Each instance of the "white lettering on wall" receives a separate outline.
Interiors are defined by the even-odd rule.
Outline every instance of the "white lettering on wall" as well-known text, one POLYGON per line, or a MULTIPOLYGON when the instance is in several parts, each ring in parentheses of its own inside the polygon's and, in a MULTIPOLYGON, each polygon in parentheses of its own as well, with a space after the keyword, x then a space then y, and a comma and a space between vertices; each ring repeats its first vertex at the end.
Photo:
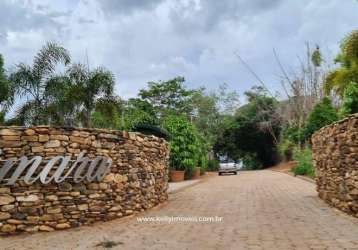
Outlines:
POLYGON ((47 184, 51 182, 60 183, 68 179, 72 179, 76 184, 85 180, 89 182, 96 180, 101 181, 110 170, 112 163, 111 159, 103 156, 99 156, 93 159, 84 156, 82 151, 74 162, 70 156, 57 156, 45 162, 41 156, 35 156, 30 159, 26 156, 16 159, 15 158, 4 160, 0 166, 0 183, 6 185, 14 185, 18 180, 22 180, 29 185, 39 180, 42 184, 47 184))

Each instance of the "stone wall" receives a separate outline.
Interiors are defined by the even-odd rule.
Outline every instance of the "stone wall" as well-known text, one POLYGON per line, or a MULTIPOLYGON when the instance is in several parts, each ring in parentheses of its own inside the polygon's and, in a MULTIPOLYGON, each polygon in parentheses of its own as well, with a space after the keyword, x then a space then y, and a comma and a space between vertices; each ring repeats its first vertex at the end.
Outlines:
POLYGON ((329 204, 353 216, 358 217, 358 114, 356 114, 323 128, 316 132, 312 137, 313 151, 313 159, 316 170, 316 174, 317 190, 320 197, 329 204))
MULTIPOLYGON (((143 211, 167 200, 168 176, 168 145, 165 140, 152 136, 148 136, 138 133, 92 129, 64 128, 56 128, 39 126, 30 128, 16 127, 0 127, 0 160, 8 159, 12 157, 18 158, 24 155, 30 158, 34 156, 41 156, 46 159, 56 156, 71 156, 72 160, 81 152, 85 152, 88 157, 105 156, 113 159, 113 164, 109 172, 102 181, 76 183, 72 181, 67 181, 60 183, 52 183, 45 185, 38 181, 31 185, 27 185, 21 179, 11 186, 0 183, 0 234, 9 234, 21 232, 52 231, 58 229, 63 229, 90 224, 96 221, 103 221, 121 217, 143 211)), ((0 166, 5 162, 0 162, 0 166)))

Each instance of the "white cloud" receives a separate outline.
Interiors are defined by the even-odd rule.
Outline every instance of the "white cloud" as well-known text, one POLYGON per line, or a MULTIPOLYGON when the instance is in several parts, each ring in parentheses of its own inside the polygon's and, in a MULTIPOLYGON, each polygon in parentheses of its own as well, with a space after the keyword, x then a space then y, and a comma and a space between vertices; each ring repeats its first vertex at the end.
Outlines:
POLYGON ((140 88, 144 87, 147 81, 168 79, 182 74, 192 88, 205 85, 209 88, 214 88, 225 81, 231 88, 243 92, 255 84, 255 80, 239 62, 233 52, 238 52, 275 91, 279 88, 277 76, 279 72, 273 58, 272 49, 276 48, 284 64, 295 67, 297 55, 305 54, 305 41, 318 44, 332 56, 337 52, 339 42, 345 34, 358 26, 358 5, 355 1, 323 0, 308 1, 254 0, 183 0, 179 1, 161 0, 142 0, 138 1, 124 0, 87 1, 83 0, 74 1, 70 0, 63 1, 39 0, 24 1, 18 0, 5 0, 0 2, 0 53, 4 54, 7 65, 12 65, 21 61, 31 62, 34 54, 47 40, 57 40, 70 50, 75 61, 85 61, 87 52, 91 67, 104 66, 113 71, 117 79, 117 92, 124 97, 134 96, 140 88))

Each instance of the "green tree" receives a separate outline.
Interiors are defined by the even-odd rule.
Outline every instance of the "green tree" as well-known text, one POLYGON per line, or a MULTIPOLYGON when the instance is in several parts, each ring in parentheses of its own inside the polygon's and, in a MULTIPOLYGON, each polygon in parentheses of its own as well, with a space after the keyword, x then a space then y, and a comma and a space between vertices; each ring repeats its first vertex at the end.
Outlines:
POLYGON ((7 77, 5 73, 4 65, 4 61, 2 56, 0 53, 0 104, 1 104, 8 100, 9 96, 10 89, 9 87, 9 83, 7 79, 7 77))
POLYGON ((2 56, 0 53, 0 124, 3 124, 5 121, 5 112, 8 105, 11 101, 12 97, 10 93, 11 93, 10 89, 10 85, 8 81, 7 77, 5 73, 4 65, 4 61, 2 56))
POLYGON ((192 98, 192 105, 193 109, 191 119, 194 124, 205 138, 207 143, 212 146, 218 138, 220 138, 222 134, 226 124, 233 119, 233 115, 239 106, 239 98, 238 94, 234 91, 228 91, 227 85, 223 83, 216 91, 208 92, 203 88, 196 90, 192 98))
POLYGON ((277 140, 281 127, 279 116, 277 113, 277 109, 278 103, 276 99, 268 96, 266 92, 261 88, 254 88, 253 90, 245 93, 249 102, 240 108, 238 110, 234 121, 228 122, 222 136, 218 139, 214 147, 216 152, 222 155, 226 155, 235 160, 243 159, 247 165, 249 165, 253 168, 257 168, 271 166, 276 162, 277 152, 277 140))
POLYGON ((358 87, 356 83, 351 82, 345 89, 344 91, 343 98, 343 102, 341 107, 339 111, 339 114, 342 118, 350 114, 357 113, 358 111, 358 87))
POLYGON ((192 111, 192 107, 191 103, 192 97, 195 91, 186 89, 184 85, 185 79, 182 77, 177 77, 168 81, 150 82, 148 84, 148 89, 144 89, 140 90, 139 95, 142 100, 148 102, 154 109, 157 115, 160 119, 164 119, 166 115, 175 114, 180 115, 184 114, 189 115, 192 111))
POLYGON ((342 98, 344 93, 345 88, 349 86, 352 82, 358 85, 358 30, 355 30, 346 37, 341 44, 341 50, 340 54, 336 58, 335 62, 340 64, 340 67, 330 72, 326 78, 325 85, 325 89, 326 93, 330 93, 330 91, 335 90, 342 98))
POLYGON ((49 96, 52 95, 48 92, 51 78, 54 76, 56 67, 60 63, 66 65, 70 63, 70 56, 67 50, 55 43, 47 43, 38 53, 35 57, 32 66, 27 65, 23 63, 16 65, 16 71, 11 74, 9 78, 14 90, 15 95, 23 99, 27 98, 26 101, 17 112, 17 119, 23 124, 32 124, 36 125, 49 123, 49 115, 48 108, 50 104, 50 100, 49 96))
POLYGON ((89 70, 85 65, 81 64, 73 64, 67 71, 68 77, 70 84, 67 90, 71 93, 75 94, 76 97, 72 96, 74 100, 76 100, 77 104, 80 108, 78 119, 82 126, 88 127, 92 127, 91 115, 95 108, 98 100, 108 99, 111 100, 114 92, 114 88, 115 80, 114 76, 109 70, 100 67, 93 70, 89 70))
POLYGON ((98 128, 102 128, 119 129, 121 126, 121 111, 124 107, 123 108, 124 104, 118 97, 112 97, 102 98, 98 99, 95 105, 95 109, 94 112, 92 112, 91 116, 92 126, 98 128))
POLYGON ((135 128, 139 125, 144 125, 142 124, 151 125, 158 125, 159 123, 158 119, 155 112, 154 108, 151 104, 144 100, 137 98, 133 98, 129 99, 124 108, 122 111, 122 119, 121 121, 122 129, 129 130, 131 130, 135 128))
POLYGON ((324 97, 320 103, 316 104, 309 116, 307 120, 306 125, 304 129, 305 139, 309 139, 314 132, 325 126, 330 124, 338 119, 337 111, 336 110, 333 106, 331 101, 328 97, 324 97))
POLYGON ((220 114, 218 109, 217 98, 212 95, 208 95, 204 93, 204 89, 201 89, 194 94, 192 100, 193 110, 192 114, 193 119, 192 120, 195 125, 198 129, 203 135, 208 143, 212 145, 215 141, 217 137, 218 127, 222 120, 220 118, 220 114))

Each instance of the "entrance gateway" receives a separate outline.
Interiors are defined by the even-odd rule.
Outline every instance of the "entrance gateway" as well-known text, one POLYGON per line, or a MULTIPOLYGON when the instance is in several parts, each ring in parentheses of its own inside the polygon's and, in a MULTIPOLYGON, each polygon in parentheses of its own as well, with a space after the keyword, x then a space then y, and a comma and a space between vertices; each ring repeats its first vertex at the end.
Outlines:
POLYGON ((71 156, 58 156, 54 157, 49 160, 43 160, 43 157, 39 156, 35 156, 30 159, 26 156, 22 156, 20 159, 12 158, 0 161, 0 184, 7 185, 14 185, 19 180, 23 180, 26 184, 30 185, 39 180, 42 184, 48 184, 51 182, 60 183, 71 178, 73 182, 78 183, 85 180, 91 182, 95 180, 100 181, 104 178, 107 173, 109 173, 112 165, 112 159, 104 156, 99 156, 93 159, 84 156, 85 152, 82 152, 78 155, 76 160, 71 160, 71 156))

